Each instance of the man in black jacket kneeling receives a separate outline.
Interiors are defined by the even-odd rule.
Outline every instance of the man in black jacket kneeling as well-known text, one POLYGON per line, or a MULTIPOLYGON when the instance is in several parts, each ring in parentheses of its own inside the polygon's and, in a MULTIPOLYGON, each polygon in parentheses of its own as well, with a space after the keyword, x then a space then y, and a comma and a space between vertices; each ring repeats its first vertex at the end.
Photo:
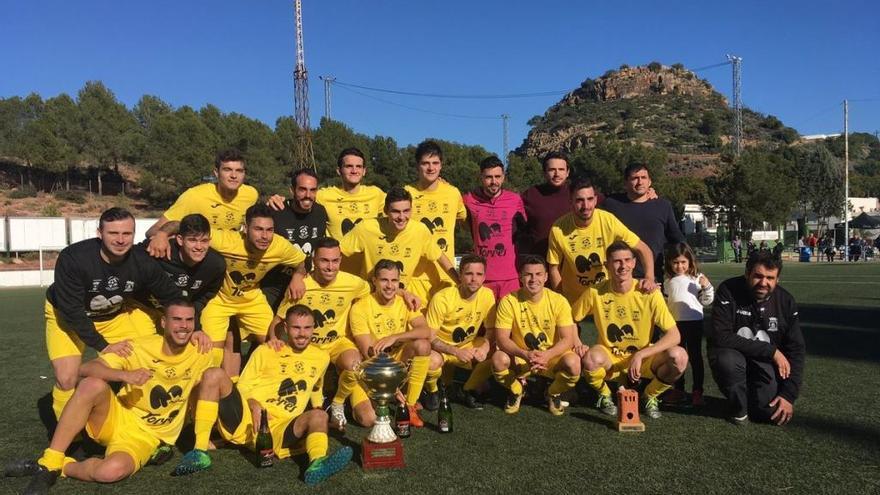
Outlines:
POLYGON ((730 420, 736 424, 744 424, 750 417, 756 421, 769 421, 781 426, 790 421, 802 381, 805 358, 805 345, 798 321, 798 308, 792 295, 783 288, 777 286, 783 263, 768 252, 759 251, 748 259, 745 277, 736 277, 724 281, 717 290, 712 315, 712 326, 708 340, 709 362, 716 382, 728 401, 730 420))

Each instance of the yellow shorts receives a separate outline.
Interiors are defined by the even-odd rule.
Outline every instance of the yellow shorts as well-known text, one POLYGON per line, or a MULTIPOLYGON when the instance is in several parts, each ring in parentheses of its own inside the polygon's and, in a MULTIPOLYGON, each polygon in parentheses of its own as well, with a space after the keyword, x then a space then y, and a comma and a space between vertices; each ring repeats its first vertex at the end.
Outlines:
MULTIPOLYGON (((557 367, 562 359, 567 355, 575 353, 571 349, 561 354, 550 360, 546 369, 537 373, 540 375, 549 378, 554 378, 557 371, 557 367)), ((511 370, 520 378, 523 378, 531 375, 532 371, 529 369, 528 362, 519 357, 514 357, 514 363, 511 370)))
MULTIPOLYGON (((606 373, 605 381, 611 381, 628 374, 632 357, 632 354, 619 354, 604 346, 597 344, 592 347, 599 347, 608 355, 611 366, 611 370, 606 373)), ((642 378, 654 378, 652 367, 654 356, 650 356, 642 361, 640 370, 642 378)))
POLYGON ((360 354, 359 350, 353 342, 347 337, 343 336, 338 338, 329 344, 317 345, 317 347, 330 355, 330 362, 336 364, 337 359, 344 353, 349 350, 354 350, 360 354))
MULTIPOLYGON (((45 330, 49 361, 65 357, 82 355, 85 345, 74 330, 70 329, 66 323, 61 319, 55 307, 47 300, 44 305, 44 313, 46 324, 45 330)), ((155 333, 155 327, 133 324, 130 310, 123 310, 110 320, 94 322, 95 328, 109 343, 113 343, 128 339, 133 339, 155 333)))
MULTIPOLYGON (((339 370, 339 365, 337 361, 342 354, 349 350, 354 350, 360 357, 360 352, 354 343, 347 337, 341 337, 326 346, 321 346, 320 349, 326 352, 330 355, 330 362, 334 364, 339 370)), ((354 407, 364 401, 369 399, 362 386, 358 383, 353 389, 349 400, 354 407)), ((323 381, 324 377, 321 377, 322 383, 318 386, 323 389, 323 381)))
POLYGON ((272 310, 265 297, 260 290, 256 288, 252 297, 232 298, 219 294, 211 299, 201 313, 201 322, 202 330, 215 342, 225 341, 231 318, 236 317, 238 322, 241 340, 245 340, 248 336, 254 335, 264 339, 267 334, 274 317, 272 310))
POLYGON ((163 333, 161 322, 162 312, 155 308, 146 306, 137 302, 130 302, 127 306, 132 323, 140 332, 163 333))
POLYGON ((406 290, 417 296, 421 300, 421 305, 419 311, 426 314, 429 301, 441 289, 451 286, 453 283, 446 281, 442 281, 432 284, 429 280, 417 278, 411 278, 406 285, 406 290))
POLYGON ((99 432, 95 432, 87 422, 86 429, 87 434, 98 443, 106 447, 105 458, 116 452, 123 452, 127 454, 133 459, 136 472, 148 461, 161 442, 158 438, 143 430, 139 423, 136 413, 124 407, 113 392, 108 389, 110 404, 108 414, 99 432))
MULTIPOLYGON (((254 431, 253 422, 251 411, 246 399, 235 389, 231 395, 221 399, 220 408, 229 406, 236 407, 236 405, 225 401, 238 401, 237 407, 241 407, 241 420, 233 431, 229 431, 223 421, 218 420, 217 428, 223 439, 234 444, 246 447, 252 451, 255 447, 256 435, 254 431)), ((277 418, 269 417, 270 431, 273 441, 273 448, 277 457, 281 459, 300 453, 304 446, 300 439, 285 439, 286 430, 291 427, 298 416, 279 421, 277 418)), ((220 412, 221 419, 224 413, 220 412)))
MULTIPOLYGON (((473 362, 466 362, 462 361, 452 354, 440 353, 444 361, 443 365, 449 364, 456 367, 469 370, 473 368, 473 362)), ((470 349, 481 346, 485 343, 485 339, 481 337, 478 337, 473 340, 464 344, 455 346, 460 349, 470 349)))

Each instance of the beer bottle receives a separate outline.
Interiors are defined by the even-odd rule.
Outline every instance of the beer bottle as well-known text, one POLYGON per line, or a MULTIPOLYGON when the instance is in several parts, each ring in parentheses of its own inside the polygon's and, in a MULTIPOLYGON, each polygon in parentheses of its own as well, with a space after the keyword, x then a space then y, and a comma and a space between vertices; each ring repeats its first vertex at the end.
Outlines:
POLYGON ((395 421, 395 431, 399 438, 406 438, 410 437, 411 431, 410 417, 409 408, 406 403, 400 402, 398 406, 395 421))
POLYGON ((261 422, 255 445, 256 457, 256 463, 259 468, 271 467, 274 462, 274 454, 272 437, 269 428, 267 416, 267 412, 265 408, 261 408, 261 422))
POLYGON ((442 433, 449 433, 453 432, 453 415, 446 390, 445 386, 441 385, 440 390, 440 405, 438 413, 438 421, 439 431, 442 433))

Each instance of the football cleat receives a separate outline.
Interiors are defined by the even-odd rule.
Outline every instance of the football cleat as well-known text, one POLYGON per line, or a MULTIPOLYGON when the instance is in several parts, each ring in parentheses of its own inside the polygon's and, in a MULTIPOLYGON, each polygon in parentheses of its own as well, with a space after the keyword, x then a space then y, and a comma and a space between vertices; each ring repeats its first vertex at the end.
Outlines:
POLYGON ((644 408, 645 414, 649 417, 653 419, 658 419, 662 416, 659 405, 660 405, 660 400, 657 396, 647 398, 644 404, 644 408))
POLYGON ((204 450, 194 449, 193 450, 184 455, 180 462, 171 474, 173 476, 178 476, 187 475, 206 470, 211 467, 212 463, 210 456, 204 450))
POLYGON ((351 447, 345 446, 339 449, 331 455, 322 457, 311 462, 304 474, 304 480, 306 484, 312 486, 317 484, 345 468, 349 463, 353 454, 351 447))
POLYGON ((600 395, 598 400, 596 406, 602 413, 611 416, 615 416, 618 411, 617 406, 615 405, 611 395, 600 395))
POLYGON ((504 411, 507 414, 514 414, 518 413, 523 395, 524 394, 516 394, 512 393, 509 393, 505 404, 504 411))
POLYGON ((550 413, 555 416, 562 416, 565 410, 565 406, 563 406, 562 401, 559 395, 548 395, 548 408, 550 413))

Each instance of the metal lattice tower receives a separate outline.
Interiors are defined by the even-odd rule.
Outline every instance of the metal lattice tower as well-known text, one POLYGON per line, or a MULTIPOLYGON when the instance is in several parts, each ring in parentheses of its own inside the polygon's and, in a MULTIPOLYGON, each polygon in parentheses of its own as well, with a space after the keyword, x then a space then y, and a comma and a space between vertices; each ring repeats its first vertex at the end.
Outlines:
POLYGON ((296 59, 296 64, 294 72, 295 100, 295 120, 301 132, 297 141, 297 151, 295 159, 299 161, 299 168, 311 168, 316 170, 316 166, 310 131, 308 96, 308 73, 305 66, 302 21, 301 0, 295 0, 296 59))
POLYGON ((742 58, 734 55, 727 55, 728 60, 731 64, 733 69, 733 104, 734 118, 733 141, 733 147, 735 155, 739 156, 743 147, 742 107, 741 90, 741 68, 742 58))
POLYGON ((331 95, 331 85, 336 79, 331 76, 326 76, 320 77, 319 78, 323 80, 324 84, 324 104, 325 110, 324 115, 327 120, 331 120, 331 108, 332 104, 331 95))
POLYGON ((505 169, 506 171, 509 165, 508 159, 509 151, 509 114, 502 114, 501 116, 503 123, 503 162, 505 165, 505 169))

